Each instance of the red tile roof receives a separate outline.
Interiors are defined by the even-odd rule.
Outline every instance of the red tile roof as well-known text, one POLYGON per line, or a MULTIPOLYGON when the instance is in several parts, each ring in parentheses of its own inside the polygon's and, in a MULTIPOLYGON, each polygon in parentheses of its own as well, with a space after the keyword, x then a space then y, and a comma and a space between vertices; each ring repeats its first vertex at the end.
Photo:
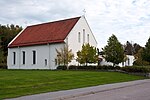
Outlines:
POLYGON ((69 33, 80 18, 81 17, 78 17, 74 18, 68 19, 57 21, 46 23, 30 26, 27 27, 13 42, 8 46, 9 48, 12 47, 24 46, 39 45, 43 44, 52 43, 64 42, 64 40, 69 33))

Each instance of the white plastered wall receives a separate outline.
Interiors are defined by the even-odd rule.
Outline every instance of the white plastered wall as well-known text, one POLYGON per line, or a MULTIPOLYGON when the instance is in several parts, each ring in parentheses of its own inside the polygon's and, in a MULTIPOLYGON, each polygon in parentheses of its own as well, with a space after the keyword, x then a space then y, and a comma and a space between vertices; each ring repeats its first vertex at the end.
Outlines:
POLYGON ((72 49, 72 53, 73 51, 75 58, 74 56, 74 60, 72 60, 72 62, 68 65, 77 65, 78 63, 76 61, 77 55, 76 53, 80 50, 82 49, 82 45, 86 43, 88 43, 87 34, 89 34, 89 44, 95 47, 97 47, 97 42, 87 22, 84 16, 82 16, 78 21, 69 34, 65 40, 69 47, 69 49, 72 49), (85 41, 83 44, 83 28, 85 31, 85 41), (80 43, 78 40, 78 34, 80 31, 80 43))
POLYGON ((54 44, 40 45, 32 46, 24 47, 8 48, 8 63, 7 63, 8 65, 8 69, 56 69, 57 65, 55 65, 55 60, 57 53, 56 54, 56 49, 58 49, 63 48, 64 44, 65 43, 57 43, 59 44, 54 44), (33 64, 33 51, 36 51, 36 64, 33 64), (13 52, 17 53, 16 54, 16 63, 14 66, 13 61, 13 52), (22 51, 25 51, 25 64, 23 64, 23 60, 22 51), (46 66, 45 60, 47 60, 47 64, 46 66))

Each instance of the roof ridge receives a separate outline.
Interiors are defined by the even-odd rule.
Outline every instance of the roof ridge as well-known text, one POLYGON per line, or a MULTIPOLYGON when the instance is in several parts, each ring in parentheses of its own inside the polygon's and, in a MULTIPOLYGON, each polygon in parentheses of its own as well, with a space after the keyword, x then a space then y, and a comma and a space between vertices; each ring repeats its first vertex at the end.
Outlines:
POLYGON ((58 22, 64 21, 71 20, 79 18, 81 18, 81 16, 79 16, 77 17, 69 18, 57 20, 49 22, 41 23, 32 25, 26 26, 28 27, 32 27, 41 25, 53 23, 58 22))

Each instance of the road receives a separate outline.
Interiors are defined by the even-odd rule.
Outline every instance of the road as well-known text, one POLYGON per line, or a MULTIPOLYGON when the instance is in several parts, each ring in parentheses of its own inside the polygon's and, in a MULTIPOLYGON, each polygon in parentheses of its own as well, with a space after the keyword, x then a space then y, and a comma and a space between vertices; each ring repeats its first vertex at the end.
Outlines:
POLYGON ((85 95, 73 98, 68 98, 68 100, 150 100, 150 82, 145 82, 147 83, 143 83, 136 85, 129 86, 116 89, 108 90, 109 91, 98 92, 93 94, 85 95))
POLYGON ((70 90, 61 91, 55 92, 51 92, 38 94, 26 96, 16 98, 8 99, 6 100, 150 100, 150 79, 146 79, 144 80, 140 80, 128 82, 119 83, 111 84, 102 85, 90 87, 76 89, 70 90))

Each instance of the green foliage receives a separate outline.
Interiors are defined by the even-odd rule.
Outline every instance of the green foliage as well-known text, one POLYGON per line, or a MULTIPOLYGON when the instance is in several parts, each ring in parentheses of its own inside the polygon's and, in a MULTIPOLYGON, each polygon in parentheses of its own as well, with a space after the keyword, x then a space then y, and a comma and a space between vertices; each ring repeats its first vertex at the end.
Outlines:
POLYGON ((73 65, 68 68, 71 70, 97 70, 97 67, 99 66, 73 66, 73 65))
POLYGON ((86 67, 88 63, 96 63, 98 59, 97 51, 95 47, 88 45, 90 44, 86 44, 82 46, 82 50, 77 52, 77 57, 78 55, 77 60, 80 64, 86 64, 86 67))
POLYGON ((72 50, 67 49, 69 48, 68 45, 64 45, 64 47, 60 49, 60 51, 56 49, 57 54, 57 58, 56 58, 58 61, 59 66, 60 65, 67 66, 67 70, 68 68, 68 63, 71 62, 71 61, 74 57, 74 53, 73 55, 72 50))
POLYGON ((104 56, 106 60, 106 61, 114 63, 113 64, 114 67, 116 63, 117 64, 121 63, 124 59, 124 50, 121 44, 118 40, 116 36, 114 35, 113 35, 108 39, 107 44, 104 48, 103 50, 104 52, 104 56))
POLYGON ((6 63, 7 61, 7 47, 9 42, 22 30, 22 27, 17 26, 19 25, 14 26, 13 24, 5 26, 6 25, 1 25, 0 23, 0 60, 1 58, 0 63, 6 63))
POLYGON ((143 66, 148 65, 149 65, 149 62, 143 60, 142 57, 143 52, 143 48, 141 48, 138 52, 138 53, 134 55, 136 60, 137 61, 134 61, 133 65, 141 66, 145 65, 143 66))
POLYGON ((147 43, 146 44, 144 49, 143 47, 143 51, 142 56, 143 60, 148 61, 150 65, 150 38, 149 38, 147 43))
MULTIPOLYGON (((69 69, 74 70, 119 70, 121 68, 118 66, 115 67, 111 66, 73 66, 73 65, 69 67, 69 69)), ((63 67, 62 68, 63 70, 63 67)))
POLYGON ((131 72, 142 73, 149 73, 150 71, 150 67, 146 66, 125 66, 127 67, 122 67, 122 70, 127 72, 131 72))
POLYGON ((0 63, 4 63, 5 59, 4 60, 5 56, 4 58, 4 52, 1 48, 0 51, 0 63))
MULTIPOLYGON (((57 70, 67 70, 67 66, 61 65, 60 64, 57 68, 57 70)), ((70 70, 70 65, 69 68, 70 70)))

